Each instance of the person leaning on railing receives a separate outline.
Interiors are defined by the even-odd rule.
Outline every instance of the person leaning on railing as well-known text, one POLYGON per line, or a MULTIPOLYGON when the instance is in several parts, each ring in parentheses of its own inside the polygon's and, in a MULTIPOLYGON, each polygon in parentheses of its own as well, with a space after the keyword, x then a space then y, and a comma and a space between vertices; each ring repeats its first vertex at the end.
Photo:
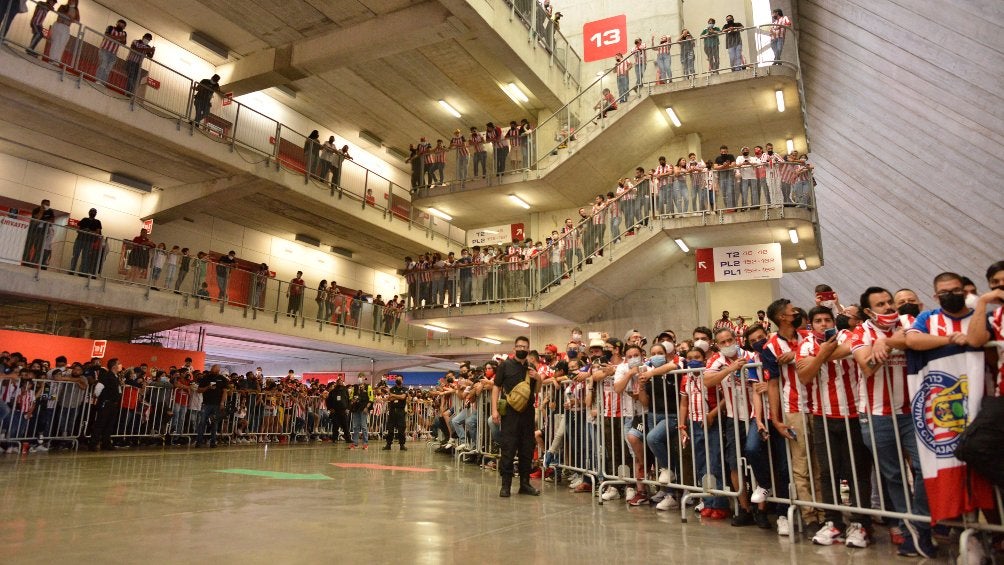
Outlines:
POLYGON ((127 72, 127 86, 126 91, 131 94, 135 94, 135 89, 138 84, 142 66, 143 58, 153 59, 156 48, 148 43, 154 38, 151 33, 145 33, 141 39, 132 41, 126 64, 127 72))

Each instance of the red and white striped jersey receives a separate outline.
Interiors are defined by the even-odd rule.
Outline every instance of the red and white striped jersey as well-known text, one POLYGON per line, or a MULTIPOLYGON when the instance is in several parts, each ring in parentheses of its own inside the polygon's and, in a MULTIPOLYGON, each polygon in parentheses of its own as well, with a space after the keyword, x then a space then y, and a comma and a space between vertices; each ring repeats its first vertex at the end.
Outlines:
MULTIPOLYGON (((783 365, 779 364, 780 375, 770 375, 769 378, 780 378, 781 407, 783 412, 790 413, 809 413, 813 410, 812 385, 806 386, 799 381, 794 360, 793 362, 783 365)), ((797 354, 801 339, 792 342, 787 340, 778 333, 774 333, 769 338, 764 350, 770 350, 777 358, 790 351, 797 354)))
POLYGON ((681 385, 681 395, 686 395, 687 399, 689 417, 692 422, 703 422, 707 411, 714 410, 717 406, 717 396, 713 389, 709 389, 703 385, 703 379, 701 373, 688 373, 684 375, 681 385))
POLYGON ((614 390, 615 382, 624 378, 626 374, 630 369, 627 363, 623 362, 616 367, 614 375, 603 380, 602 385, 603 404, 602 416, 608 418, 633 417, 635 413, 634 400, 632 396, 635 391, 637 381, 635 377, 631 377, 625 389, 620 394, 614 390))
POLYGON ((1001 307, 988 317, 988 322, 990 326, 992 340, 1002 344, 997 346, 998 356, 998 368, 996 392, 996 396, 1004 396, 1004 307, 1001 307))
POLYGON ((635 61, 635 64, 641 65, 645 64, 646 60, 646 44, 642 43, 637 45, 633 53, 635 61))
POLYGON ((468 156, 469 152, 467 144, 463 136, 456 136, 451 139, 450 148, 452 149, 456 149, 459 156, 468 156))
POLYGON ((130 51, 127 58, 129 62, 137 63, 141 63, 144 57, 153 58, 155 51, 154 47, 146 43, 143 39, 133 41, 130 45, 130 51))
POLYGON ((663 165, 661 164, 654 169, 654 176, 658 187, 663 187, 671 181, 671 176, 674 170, 673 166, 667 164, 663 165))
POLYGON ((628 58, 624 58, 619 62, 615 66, 615 74, 627 76, 628 74, 631 64, 628 58))
POLYGON ((434 163, 446 163, 446 155, 449 148, 439 145, 434 150, 434 163))
POLYGON ((108 52, 117 53, 119 47, 126 44, 127 34, 124 30, 120 30, 113 26, 109 26, 104 37, 101 44, 100 49, 108 52))
POLYGON ((475 132, 476 133, 471 134, 470 143, 475 153, 479 153, 485 151, 483 146, 484 140, 483 136, 479 133, 475 132))
MULTIPOLYGON (((753 381, 744 378, 734 371, 724 379, 718 386, 722 391, 725 404, 726 416, 748 421, 753 413, 752 404, 755 396, 752 389, 753 381)), ((705 371, 705 375, 722 370, 736 359, 726 359, 722 354, 715 354, 712 358, 705 371)), ((750 363, 759 363, 760 359, 756 353, 740 349, 737 355, 750 363)))
POLYGON ((605 205, 599 205, 593 204, 591 211, 592 215, 591 218, 593 225, 604 225, 606 220, 605 213, 605 205))
MULTIPOLYGON (((905 352, 893 349, 890 353, 886 361, 871 377, 867 377, 859 371, 858 380, 858 414, 880 415, 905 414, 909 412, 906 361, 905 352)), ((856 328, 852 335, 851 348, 853 352, 863 347, 871 345, 880 338, 891 338, 896 330, 885 330, 874 325, 871 320, 867 320, 856 328)))
POLYGON ((670 54, 671 47, 672 43, 668 42, 658 44, 657 49, 657 54, 662 55, 666 55, 670 54))
POLYGON ((512 128, 506 131, 505 137, 509 144, 510 148, 518 148, 521 142, 520 137, 520 133, 518 128, 512 128))
MULTIPOLYGON (((814 399, 813 414, 832 418, 857 417, 857 397, 858 375, 852 354, 838 359, 831 359, 821 367, 814 388, 814 399)), ((818 355, 821 343, 815 336, 811 335, 801 343, 797 356, 798 360, 818 355)), ((842 344, 851 338, 851 331, 841 330, 837 336, 837 343, 842 344)))
POLYGON ((916 332, 945 337, 955 333, 966 333, 972 317, 973 312, 971 311, 966 315, 960 318, 953 317, 945 313, 939 308, 937 309, 925 311, 918 315, 913 324, 907 327, 907 333, 916 332))

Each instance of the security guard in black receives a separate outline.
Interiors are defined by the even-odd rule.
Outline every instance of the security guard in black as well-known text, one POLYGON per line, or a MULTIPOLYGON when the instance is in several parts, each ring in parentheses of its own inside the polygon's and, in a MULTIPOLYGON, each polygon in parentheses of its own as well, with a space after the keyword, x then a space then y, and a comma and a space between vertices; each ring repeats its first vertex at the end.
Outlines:
POLYGON ((534 368, 528 366, 529 340, 523 336, 515 339, 514 358, 507 359, 500 364, 494 379, 492 414, 493 420, 499 417, 497 405, 498 398, 504 397, 518 384, 531 376, 531 401, 521 413, 509 408, 500 419, 501 428, 500 432, 501 452, 499 467, 502 484, 500 497, 509 497, 514 471, 514 458, 518 455, 519 460, 520 494, 539 495, 539 491, 530 484, 529 477, 533 460, 535 419, 532 398, 538 387, 538 377, 534 368))
POLYGON ((397 379, 394 386, 389 389, 388 396, 390 409, 388 414, 387 431, 387 436, 385 450, 389 450, 393 442, 395 431, 397 434, 398 440, 401 450, 406 450, 405 443, 405 422, 407 391, 403 386, 403 380, 397 379))

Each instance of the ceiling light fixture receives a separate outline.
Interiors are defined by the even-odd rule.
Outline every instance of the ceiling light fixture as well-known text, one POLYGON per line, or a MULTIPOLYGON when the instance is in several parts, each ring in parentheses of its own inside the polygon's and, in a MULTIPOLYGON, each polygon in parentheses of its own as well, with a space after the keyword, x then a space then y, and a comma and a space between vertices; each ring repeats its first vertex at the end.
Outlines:
POLYGON ((502 343, 500 340, 492 338, 484 337, 480 337, 482 338, 476 338, 483 342, 495 345, 499 345, 502 343))
POLYGON ((444 100, 439 100, 438 102, 441 107, 447 112, 457 118, 461 118, 462 117, 461 113, 444 100))
POLYGON ((504 86, 500 87, 515 103, 525 103, 529 102, 529 98, 516 84, 511 82, 504 86))
POLYGON ((796 244, 800 241, 799 240, 798 234, 796 229, 793 228, 788 230, 788 232, 789 238, 792 244, 796 244))
POLYGON ((514 203, 526 209, 530 209, 530 205, 515 194, 510 194, 509 197, 514 203))
POLYGON ((433 325, 429 324, 421 326, 428 330, 440 333, 447 333, 449 330, 440 326, 433 325))
POLYGON ((428 208, 428 212, 433 215, 448 221, 452 221, 453 217, 433 207, 428 208))
POLYGON ((667 107, 665 110, 669 118, 675 127, 681 127, 681 122, 672 107, 667 107))
POLYGON ((784 94, 782 90, 776 90, 775 95, 777 107, 778 112, 785 112, 785 107, 784 94))
POLYGON ((513 325, 525 328, 531 327, 529 323, 515 318, 507 318, 507 322, 513 325))
POLYGON ((799 258, 798 261, 799 268, 803 271, 807 270, 807 264, 804 258, 799 258))
POLYGON ((689 248, 687 244, 681 239, 677 237, 674 241, 678 246, 684 253, 688 253, 690 249, 689 248))
POLYGON ((794 143, 792 139, 787 139, 786 141, 786 145, 787 153, 789 154, 793 152, 794 150, 794 143))

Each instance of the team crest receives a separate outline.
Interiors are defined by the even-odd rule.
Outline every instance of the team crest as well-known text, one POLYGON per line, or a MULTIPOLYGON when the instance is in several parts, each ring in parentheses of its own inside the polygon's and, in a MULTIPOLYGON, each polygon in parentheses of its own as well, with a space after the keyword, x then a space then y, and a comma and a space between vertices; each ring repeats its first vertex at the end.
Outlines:
POLYGON ((925 377, 912 402, 913 419, 920 441, 939 458, 953 458, 960 436, 968 421, 968 380, 966 375, 956 376, 940 371, 930 371, 925 377))

